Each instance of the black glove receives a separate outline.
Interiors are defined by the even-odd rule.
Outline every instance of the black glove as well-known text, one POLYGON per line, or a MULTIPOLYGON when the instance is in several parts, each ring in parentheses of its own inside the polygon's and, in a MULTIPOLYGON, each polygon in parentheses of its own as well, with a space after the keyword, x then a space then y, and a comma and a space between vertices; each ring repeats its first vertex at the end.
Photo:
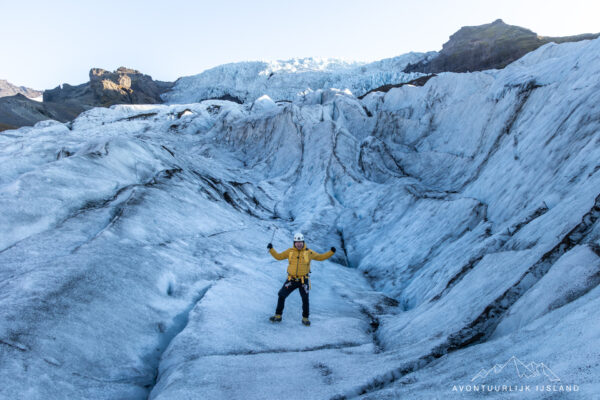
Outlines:
POLYGON ((334 254, 336 252, 336 248, 335 247, 331 247, 331 250, 334 254))
POLYGON ((273 246, 270 242, 267 246, 268 249, 272 249, 273 247, 273 246))

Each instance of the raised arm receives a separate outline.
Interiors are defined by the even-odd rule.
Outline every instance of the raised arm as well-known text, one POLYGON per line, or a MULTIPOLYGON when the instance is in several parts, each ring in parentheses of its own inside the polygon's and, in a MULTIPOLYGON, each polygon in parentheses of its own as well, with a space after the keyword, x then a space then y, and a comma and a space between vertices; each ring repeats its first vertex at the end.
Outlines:
POLYGON ((315 250, 310 250, 310 258, 313 260, 318 261, 322 261, 327 259, 334 255, 335 251, 335 247, 332 247, 330 251, 321 254, 314 251, 315 250))
POLYGON ((288 259, 289 253, 291 249, 287 249, 281 253, 276 252, 272 247, 270 249, 269 247, 269 252, 275 259, 280 260, 288 259))

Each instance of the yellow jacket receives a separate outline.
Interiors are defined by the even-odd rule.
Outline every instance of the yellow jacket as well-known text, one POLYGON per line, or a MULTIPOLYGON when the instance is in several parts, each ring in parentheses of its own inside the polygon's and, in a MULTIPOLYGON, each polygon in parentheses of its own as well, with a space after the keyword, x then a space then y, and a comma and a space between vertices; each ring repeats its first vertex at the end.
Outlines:
POLYGON ((276 252, 272 247, 269 251, 270 253, 275 259, 280 260, 288 259, 289 263, 287 271, 289 276, 293 278, 299 278, 307 275, 310 271, 310 260, 322 261, 328 259, 335 254, 331 251, 321 254, 307 248, 305 243, 304 246, 301 250, 298 250, 294 247, 288 249, 280 253, 276 252))

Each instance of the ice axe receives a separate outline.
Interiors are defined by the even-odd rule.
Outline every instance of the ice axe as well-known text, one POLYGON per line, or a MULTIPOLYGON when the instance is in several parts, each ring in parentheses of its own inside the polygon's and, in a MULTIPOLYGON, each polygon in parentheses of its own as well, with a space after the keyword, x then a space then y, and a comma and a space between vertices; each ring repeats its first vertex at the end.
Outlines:
POLYGON ((275 227, 273 233, 272 237, 269 243, 272 243, 274 238, 274 236, 278 228, 279 227, 275 227))

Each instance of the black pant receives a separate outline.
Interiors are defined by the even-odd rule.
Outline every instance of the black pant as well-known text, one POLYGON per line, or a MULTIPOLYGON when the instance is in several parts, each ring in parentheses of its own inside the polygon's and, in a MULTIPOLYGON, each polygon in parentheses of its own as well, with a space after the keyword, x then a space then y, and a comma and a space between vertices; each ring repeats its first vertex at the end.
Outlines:
POLYGON ((299 281, 291 280, 293 281, 286 281, 278 293, 278 301, 276 310, 276 314, 281 315, 283 311, 284 307, 285 300, 295 289, 299 289, 300 294, 302 299, 302 316, 308 319, 309 313, 309 298, 308 293, 309 287, 309 283, 306 278, 304 285, 299 281))

